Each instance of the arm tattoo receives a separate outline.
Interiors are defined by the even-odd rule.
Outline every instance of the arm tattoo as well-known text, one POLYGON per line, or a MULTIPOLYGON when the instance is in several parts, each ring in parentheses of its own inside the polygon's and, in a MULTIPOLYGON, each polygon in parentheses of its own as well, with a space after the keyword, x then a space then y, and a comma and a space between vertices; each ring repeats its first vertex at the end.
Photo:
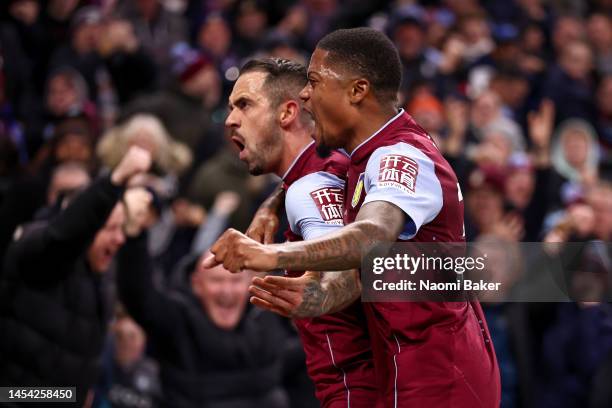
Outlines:
POLYGON ((324 272, 323 277, 320 281, 315 279, 308 283, 304 289, 302 302, 293 313, 293 316, 299 318, 320 316, 325 314, 334 313, 343 310, 359 298, 361 291, 361 286, 357 270, 349 270, 338 272, 324 272))
POLYGON ((325 297, 325 294, 321 285, 321 282, 317 280, 313 280, 306 285, 303 292, 302 302, 291 315, 298 318, 321 316, 323 313, 323 305, 325 297))
POLYGON ((323 276, 322 285, 326 293, 326 296, 323 303, 323 307, 324 313, 332 313, 343 310, 360 297, 361 293, 361 283, 359 277, 359 272, 356 270, 336 272, 326 272, 323 276))
POLYGON ((351 269, 360 267, 362 257, 374 246, 380 242, 396 241, 405 223, 405 216, 402 210, 388 202, 379 201, 365 204, 360 211, 355 222, 344 227, 333 233, 321 238, 308 241, 294 242, 277 245, 278 250, 278 268, 301 270, 334 271, 351 269))

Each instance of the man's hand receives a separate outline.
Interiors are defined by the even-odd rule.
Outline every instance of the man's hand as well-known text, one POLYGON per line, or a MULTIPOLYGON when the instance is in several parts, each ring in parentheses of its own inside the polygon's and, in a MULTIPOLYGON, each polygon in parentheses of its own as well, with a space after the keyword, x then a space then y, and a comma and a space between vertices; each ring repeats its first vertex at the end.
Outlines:
POLYGON ((118 186, 126 184, 132 176, 147 172, 151 166, 152 162, 152 158, 150 152, 137 146, 131 146, 120 162, 111 174, 111 181, 113 184, 118 186))
POLYGON ((249 289, 252 295, 250 302, 265 309, 287 317, 298 318, 314 317, 337 312, 343 310, 357 300, 361 294, 361 286, 358 270, 349 270, 334 272, 314 272, 310 271, 297 278, 292 278, 276 276, 257 277, 253 279, 253 284, 249 289))
POLYGON ((147 227, 147 222, 149 218, 149 212, 152 199, 151 193, 144 188, 140 187, 135 187, 127 190, 124 194, 123 200, 126 206, 126 213, 127 215, 124 230, 127 236, 134 237, 140 234, 143 229, 147 227))
POLYGON ((224 268, 234 273, 247 269, 263 272, 277 269, 278 265, 278 255, 273 246, 264 245, 248 237, 235 229, 228 229, 216 242, 210 249, 212 256, 204 260, 203 267, 207 268, 211 268, 219 264, 223 264, 224 268))
POLYGON ((533 144, 536 149, 548 149, 549 147, 554 127, 555 109, 554 103, 550 100, 544 100, 541 104, 538 111, 529 112, 527 117, 528 121, 528 134, 533 144))
POLYGON ((184 198, 177 198, 173 203, 171 208, 174 216, 174 221, 176 225, 184 227, 198 228, 205 220, 207 215, 205 209, 198 204, 193 203, 184 198))
POLYGON ((297 318, 311 317, 323 314, 323 302, 325 295, 321 286, 321 273, 313 272, 306 272, 303 276, 294 278, 277 276, 255 277, 252 281, 253 285, 249 289, 252 296, 250 302, 259 307, 286 317, 297 318))
POLYGON ((262 208, 257 211, 249 227, 246 232, 247 236, 257 241, 266 244, 270 244, 274 242, 274 237, 279 227, 279 219, 275 212, 266 208, 262 208))
POLYGON ((281 183, 276 189, 262 204, 256 213, 249 227, 246 232, 246 235, 257 241, 266 244, 274 243, 274 236, 278 229, 280 223, 278 215, 277 215, 284 204, 285 194, 286 193, 281 183))

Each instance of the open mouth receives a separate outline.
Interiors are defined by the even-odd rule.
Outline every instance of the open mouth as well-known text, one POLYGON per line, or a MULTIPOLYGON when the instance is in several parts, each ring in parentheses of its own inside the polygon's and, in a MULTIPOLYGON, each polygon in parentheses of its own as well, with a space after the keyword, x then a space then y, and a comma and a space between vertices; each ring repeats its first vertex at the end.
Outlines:
POLYGON ((237 301, 230 299, 220 299, 215 302, 217 307, 227 312, 229 312, 235 309, 237 305, 237 301))
POLYGON ((116 251, 115 251, 112 249, 108 248, 104 250, 103 254, 105 258, 110 260, 111 259, 114 257, 116 251))
POLYGON ((245 146, 244 142, 238 137, 236 136, 232 136, 231 139, 233 143, 237 146, 240 152, 241 152, 244 150, 245 146))

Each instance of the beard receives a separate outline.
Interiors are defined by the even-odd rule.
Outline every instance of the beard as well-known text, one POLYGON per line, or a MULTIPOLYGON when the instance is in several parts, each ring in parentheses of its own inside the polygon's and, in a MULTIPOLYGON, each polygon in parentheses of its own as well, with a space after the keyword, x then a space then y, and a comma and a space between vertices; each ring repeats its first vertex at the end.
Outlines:
POLYGON ((263 166, 259 164, 255 164, 253 167, 249 168, 249 174, 253 176, 258 176, 264 174, 263 166))
POLYGON ((263 132, 268 135, 264 140, 254 146, 253 151, 253 158, 251 163, 249 163, 249 173, 254 176, 258 176, 270 172, 270 168, 274 168, 275 164, 274 158, 280 156, 279 149, 282 144, 282 134, 276 123, 272 121, 265 128, 267 129, 263 132))

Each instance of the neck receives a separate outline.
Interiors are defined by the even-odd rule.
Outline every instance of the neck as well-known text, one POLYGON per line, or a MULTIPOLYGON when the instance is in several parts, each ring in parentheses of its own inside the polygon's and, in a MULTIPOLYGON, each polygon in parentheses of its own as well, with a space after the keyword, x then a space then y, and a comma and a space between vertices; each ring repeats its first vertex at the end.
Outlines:
POLYGON ((368 112, 360 112, 360 119, 354 128, 346 146, 345 147, 347 152, 351 153, 363 142, 370 137, 399 112, 395 106, 380 106, 368 112))
POLYGON ((284 148, 281 160, 277 170, 273 172, 279 177, 283 177, 287 171, 297 158, 300 153, 313 141, 311 134, 304 129, 300 129, 299 131, 287 131, 283 137, 284 148))

